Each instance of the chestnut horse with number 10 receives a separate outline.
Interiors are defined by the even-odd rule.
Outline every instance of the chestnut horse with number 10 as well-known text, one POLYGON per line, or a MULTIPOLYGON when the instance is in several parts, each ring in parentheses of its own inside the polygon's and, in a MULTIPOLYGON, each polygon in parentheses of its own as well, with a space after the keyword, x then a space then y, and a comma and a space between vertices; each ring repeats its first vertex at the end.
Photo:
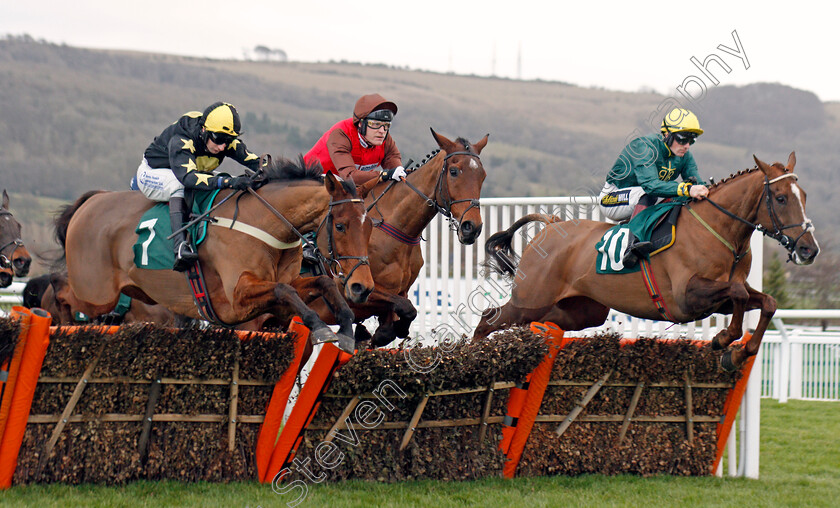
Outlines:
MULTIPOLYGON (((713 337, 712 346, 721 350, 742 336, 744 311, 760 308, 761 314, 755 332, 743 348, 726 351, 721 358, 721 365, 728 370, 739 368, 747 358, 757 353, 764 333, 776 309, 774 298, 750 287, 746 281, 751 266, 750 239, 755 229, 780 242, 789 252, 790 259, 799 266, 813 263, 819 251, 812 224, 805 214, 806 195, 794 173, 795 155, 791 153, 786 167, 779 163, 769 165, 755 158, 758 168, 739 173, 711 186, 707 199, 686 204, 676 223, 677 236, 673 246, 655 256, 649 264, 672 322, 688 322, 704 318, 713 313, 732 314, 731 324, 713 337)), ((490 237, 485 246, 490 267, 499 273, 513 277, 515 282, 510 301, 501 307, 485 310, 474 337, 483 337, 503 327, 537 321, 555 323, 565 330, 576 330, 602 325, 611 309, 645 319, 663 319, 660 311, 649 295, 639 273, 598 274, 596 270, 596 244, 613 225, 594 221, 564 221, 552 216, 533 214, 521 218, 509 228, 490 237), (526 247, 517 266, 510 242, 515 231, 533 220, 547 224, 526 247)))

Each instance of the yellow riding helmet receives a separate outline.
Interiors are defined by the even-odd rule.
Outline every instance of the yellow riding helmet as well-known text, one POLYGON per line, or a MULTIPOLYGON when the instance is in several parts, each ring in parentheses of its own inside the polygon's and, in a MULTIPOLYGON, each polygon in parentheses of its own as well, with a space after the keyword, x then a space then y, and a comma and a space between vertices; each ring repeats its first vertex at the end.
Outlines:
POLYGON ((699 125, 699 121, 696 115, 687 109, 675 108, 663 118, 661 129, 661 133, 691 132, 700 135, 704 132, 699 125))
POLYGON ((203 125, 206 130, 210 132, 223 133, 232 136, 239 136, 241 133, 241 126, 240 119, 235 107, 229 103, 217 102, 205 109, 203 116, 203 125))

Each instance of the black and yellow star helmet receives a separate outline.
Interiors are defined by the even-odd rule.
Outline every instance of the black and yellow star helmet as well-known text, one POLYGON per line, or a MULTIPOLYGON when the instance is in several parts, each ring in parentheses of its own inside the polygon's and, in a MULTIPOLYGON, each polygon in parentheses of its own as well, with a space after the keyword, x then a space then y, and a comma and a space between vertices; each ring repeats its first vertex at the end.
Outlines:
POLYGON ((206 131, 224 134, 235 137, 241 135, 241 124, 240 119, 235 107, 228 103, 220 102, 216 102, 205 109, 203 113, 203 120, 202 124, 206 131))

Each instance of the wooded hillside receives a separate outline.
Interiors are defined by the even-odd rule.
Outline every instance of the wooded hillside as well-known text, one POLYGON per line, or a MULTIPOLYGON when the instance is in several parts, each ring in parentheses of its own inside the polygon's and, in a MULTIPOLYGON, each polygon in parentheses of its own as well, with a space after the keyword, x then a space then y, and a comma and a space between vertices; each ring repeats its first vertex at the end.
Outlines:
MULTIPOLYGON (((25 224, 25 240, 41 247, 51 245, 47 225, 52 204, 68 201, 93 188, 125 189, 151 139, 186 111, 200 110, 218 99, 234 103, 243 116, 246 143, 253 152, 290 156, 307 151, 322 133, 334 123, 349 116, 356 98, 375 91, 398 103, 399 113, 391 131, 405 158, 419 159, 436 147, 429 127, 449 137, 462 136, 474 142, 490 132, 490 141, 481 157, 488 174, 482 196, 582 195, 596 193, 625 141, 635 132, 648 133, 670 98, 652 93, 627 93, 579 87, 559 82, 527 81, 434 73, 351 63, 317 63, 225 61, 140 53, 82 49, 19 37, 0 38, 0 186, 12 192, 12 208, 25 224), (43 199, 37 204, 29 203, 32 195, 43 199)), ((813 93, 776 84, 758 84, 741 87, 725 86, 725 80, 694 107, 706 132, 691 149, 704 176, 719 179, 754 165, 752 154, 768 162, 786 161, 789 153, 796 150, 800 183, 808 192, 808 210, 824 248, 840 238, 840 219, 829 206, 839 182, 837 137, 840 133, 840 103, 821 103, 813 93)), ((222 167, 235 174, 242 173, 234 162, 222 167)))

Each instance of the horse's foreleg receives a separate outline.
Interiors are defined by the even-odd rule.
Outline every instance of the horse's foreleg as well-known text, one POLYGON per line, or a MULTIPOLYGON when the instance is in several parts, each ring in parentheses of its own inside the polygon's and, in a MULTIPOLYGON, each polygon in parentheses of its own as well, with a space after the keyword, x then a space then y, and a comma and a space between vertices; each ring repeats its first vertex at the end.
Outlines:
POLYGON ((729 326, 716 334, 712 341, 712 349, 724 349, 741 337, 743 328, 743 318, 749 298, 749 294, 744 284, 735 282, 717 281, 696 276, 691 279, 686 287, 685 304, 685 312, 690 315, 702 315, 728 301, 732 306, 732 316, 729 326))
POLYGON ((323 275, 315 277, 299 278, 291 283, 307 306, 317 299, 321 297, 335 318, 335 322, 339 325, 339 334, 345 335, 348 339, 354 335, 352 326, 355 316, 334 280, 327 276, 323 275))
POLYGON ((379 325, 371 338, 371 344, 375 347, 380 347, 388 344, 397 338, 407 338, 411 324, 417 315, 417 311, 408 299, 401 296, 378 289, 374 289, 369 296, 365 304, 360 305, 371 314, 379 317, 379 325))
POLYGON ((339 339, 319 317, 317 313, 306 305, 293 287, 288 284, 272 282, 259 279, 248 272, 241 275, 233 292, 232 306, 237 320, 244 320, 264 312, 268 312, 277 316, 284 322, 293 315, 298 315, 310 330, 310 336, 313 343, 334 342, 339 339))
POLYGON ((740 368, 749 357, 757 354, 764 334, 775 312, 777 307, 775 299, 771 296, 757 291, 748 286, 746 288, 749 294, 746 310, 760 309, 760 317, 755 329, 749 341, 742 348, 731 353, 731 358, 732 370, 736 368, 740 368))

